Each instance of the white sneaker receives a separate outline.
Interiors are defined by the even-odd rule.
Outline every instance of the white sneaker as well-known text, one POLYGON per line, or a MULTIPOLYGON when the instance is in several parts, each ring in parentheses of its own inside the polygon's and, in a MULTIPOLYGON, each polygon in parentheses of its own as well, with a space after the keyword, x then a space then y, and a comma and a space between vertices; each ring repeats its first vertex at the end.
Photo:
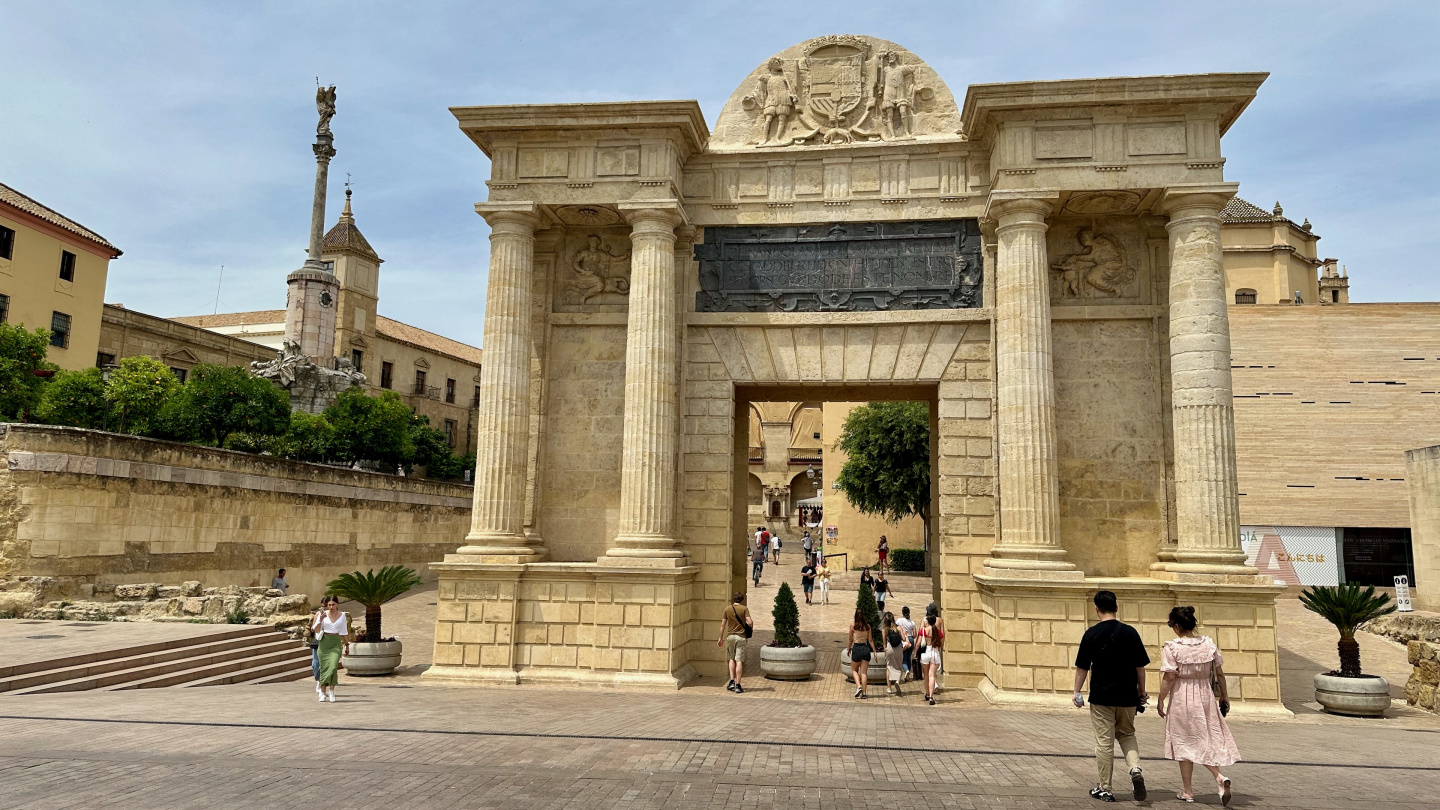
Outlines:
POLYGON ((325 703, 325 694, 317 689, 317 694, 318 702, 325 703))
POLYGON ((323 690, 319 682, 316 680, 315 687, 315 691, 319 694, 323 694, 323 690))
POLYGON ((335 697, 333 692, 329 692, 326 696, 328 702, 333 703, 335 702, 335 697))

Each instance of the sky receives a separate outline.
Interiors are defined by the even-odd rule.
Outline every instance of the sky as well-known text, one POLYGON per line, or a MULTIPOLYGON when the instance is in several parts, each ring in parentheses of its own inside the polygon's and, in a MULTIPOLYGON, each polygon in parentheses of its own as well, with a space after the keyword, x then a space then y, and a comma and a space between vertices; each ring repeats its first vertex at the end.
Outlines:
POLYGON ((489 161, 458 130, 449 106, 696 98, 711 126, 735 86, 770 55, 811 37, 834 33, 867 34, 896 42, 932 65, 960 101, 970 83, 1223 71, 1268 71, 1272 75, 1222 144, 1226 179, 1241 183, 1240 195, 1267 209, 1280 200, 1288 217, 1312 221, 1322 256, 1336 257, 1350 270, 1352 302, 1440 300, 1434 237, 1439 221, 1440 3, 1347 2, 882 2, 502 2, 84 2, 4 0, 0 15, 0 180, 104 235, 125 253, 111 264, 106 301, 166 317, 284 307, 286 274, 303 263, 311 207, 316 80, 339 87, 327 228, 338 215, 346 176, 352 177, 356 222, 382 258, 380 314, 480 346, 489 231, 472 207, 485 198, 489 161))

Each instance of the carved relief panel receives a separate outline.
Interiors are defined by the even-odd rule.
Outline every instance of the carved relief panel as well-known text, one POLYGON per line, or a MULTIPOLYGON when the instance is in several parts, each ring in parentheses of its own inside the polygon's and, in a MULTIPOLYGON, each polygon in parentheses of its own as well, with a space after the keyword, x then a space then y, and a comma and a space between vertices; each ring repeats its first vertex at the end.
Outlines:
POLYGON ((1143 223, 1135 216, 1104 216, 1117 207, 1129 210, 1139 198, 1131 192, 1100 192, 1106 199, 1091 199, 1092 195, 1078 195, 1065 205, 1061 216, 1052 220, 1047 235, 1052 305, 1131 305, 1151 303, 1151 267, 1143 223))
POLYGON ((630 286, 631 256, 629 229, 615 212, 607 208, 574 206, 564 206, 556 212, 567 225, 555 248, 555 267, 552 301, 553 312, 604 311, 626 311, 630 286))

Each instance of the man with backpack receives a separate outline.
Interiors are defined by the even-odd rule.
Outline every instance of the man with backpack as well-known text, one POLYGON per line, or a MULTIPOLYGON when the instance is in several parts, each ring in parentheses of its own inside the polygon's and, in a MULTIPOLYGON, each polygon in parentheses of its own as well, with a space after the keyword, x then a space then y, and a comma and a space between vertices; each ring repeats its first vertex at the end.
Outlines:
POLYGON ((754 543, 750 555, 752 563, 752 578, 754 585, 758 587, 765 562, 767 558, 768 532, 762 527, 757 527, 754 543))
POLYGON ((741 683, 746 642, 753 632, 753 622, 745 605, 746 597, 745 593, 735 593, 732 598, 732 604, 725 609, 722 619, 722 630, 717 645, 725 649, 730 681, 727 684, 727 690, 740 694, 744 691, 741 683))
POLYGON ((1118 621, 1118 602, 1113 592, 1103 590, 1096 593, 1093 599, 1098 619, 1082 636, 1075 663, 1074 690, 1072 701, 1078 709, 1086 704, 1081 692, 1088 674, 1090 681, 1090 710, 1095 737, 1099 785, 1090 791, 1090 797, 1107 802, 1116 802, 1112 790, 1114 745, 1118 741, 1129 769, 1135 800, 1144 802, 1147 792, 1139 762, 1139 752, 1134 730, 1135 715, 1148 699, 1145 682, 1145 669, 1150 660, 1137 631, 1131 626, 1118 621))

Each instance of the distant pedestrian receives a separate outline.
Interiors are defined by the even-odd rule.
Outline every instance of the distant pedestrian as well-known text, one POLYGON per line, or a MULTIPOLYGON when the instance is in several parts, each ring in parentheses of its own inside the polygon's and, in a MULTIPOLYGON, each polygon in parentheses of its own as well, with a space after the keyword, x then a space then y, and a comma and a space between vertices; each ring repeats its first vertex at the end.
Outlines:
POLYGON ((724 611, 720 638, 717 642, 725 651, 730 680, 727 684, 727 690, 740 694, 744 691, 741 683, 743 676, 743 665, 747 640, 753 632, 753 621, 745 605, 746 595, 742 592, 737 592, 732 597, 732 604, 724 611))
POLYGON ((271 589, 280 590, 283 594, 288 595, 288 583, 286 579, 286 569, 280 568, 276 576, 272 580, 270 587, 271 589))
POLYGON ((897 622, 892 612, 884 612, 882 623, 882 633, 885 643, 885 656, 887 676, 887 694, 893 694, 897 697, 903 697, 900 687, 905 673, 904 656, 911 643, 910 639, 897 622))
POLYGON ((757 539, 751 551, 752 567, 752 579, 756 587, 760 586, 760 581, 766 559, 766 545, 757 539))
POLYGON ((812 595, 815 584, 817 570, 812 560, 807 559, 800 572, 802 579, 802 587, 804 594, 806 605, 812 605, 812 595))
POLYGON ((882 613, 885 609, 885 605, 886 599, 890 591, 888 580, 885 578, 882 570, 879 575, 874 581, 872 585, 878 608, 882 613))
POLYGON ((945 636, 943 623, 938 616, 938 610, 933 614, 927 609, 925 623, 919 627, 919 639, 923 646, 923 652, 919 655, 923 676, 924 699, 931 705, 936 705, 934 694, 937 688, 937 680, 942 661, 943 645, 945 636))
POLYGON ((816 572, 819 585, 821 605, 828 605, 828 596, 830 588, 830 583, 832 574, 823 556, 820 556, 816 572))
POLYGON ((908 606, 903 606, 901 617, 897 619, 897 623, 911 643, 905 647, 903 655, 903 663, 905 671, 904 680, 910 680, 913 676, 912 668, 917 659, 915 655, 917 638, 917 628, 915 622, 910 617, 910 610, 908 606))
POLYGON ((782 543, 780 535, 776 535, 771 538, 770 545, 772 561, 775 565, 779 565, 778 556, 782 543))
POLYGON ((348 614, 341 612, 339 599, 333 595, 324 597, 321 611, 312 623, 312 630, 318 638, 319 685, 321 689, 319 701, 335 703, 335 688, 338 682, 338 670, 342 652, 348 655, 349 645, 348 614))
POLYGON ((1148 699, 1145 683, 1145 669, 1150 660, 1137 630, 1117 620, 1118 604, 1114 592, 1103 590, 1096 593, 1093 599, 1098 619, 1082 636, 1075 663, 1073 704, 1078 708, 1085 707, 1081 691, 1088 674, 1090 681, 1090 710, 1096 743, 1096 756, 1099 784, 1089 792, 1091 797, 1107 802, 1116 802, 1112 790, 1112 779, 1115 742, 1119 743, 1128 767, 1136 801, 1145 801, 1147 792, 1139 762, 1139 751, 1134 729, 1136 710, 1148 699))
POLYGON ((847 643, 851 658, 852 676, 857 687, 855 697, 865 699, 866 695, 865 691, 868 684, 868 666, 873 655, 872 638, 872 629, 858 609, 854 613, 847 643))
POLYGON ((813 556, 814 548, 814 542, 808 530, 805 530, 802 536, 802 548, 808 561, 813 556))
POLYGON ((1228 692, 1221 655, 1215 642, 1208 637, 1195 635, 1196 622, 1194 606, 1184 606, 1171 609, 1167 623, 1178 637, 1163 644, 1161 669, 1163 681, 1157 701, 1157 712, 1165 721, 1165 757, 1179 762, 1183 791, 1177 798, 1187 802, 1194 802, 1192 779, 1194 763, 1199 763, 1214 775, 1222 804, 1228 806, 1231 799, 1231 780, 1222 774, 1220 768, 1241 760, 1238 749, 1225 719, 1229 709, 1228 692))
POLYGON ((882 535, 877 546, 877 555, 879 571, 883 574, 887 566, 889 547, 887 537, 882 535))
POLYGON ((860 578, 860 585, 869 587, 873 594, 874 588, 874 576, 870 573, 870 568, 867 566, 862 569, 862 574, 860 578))

